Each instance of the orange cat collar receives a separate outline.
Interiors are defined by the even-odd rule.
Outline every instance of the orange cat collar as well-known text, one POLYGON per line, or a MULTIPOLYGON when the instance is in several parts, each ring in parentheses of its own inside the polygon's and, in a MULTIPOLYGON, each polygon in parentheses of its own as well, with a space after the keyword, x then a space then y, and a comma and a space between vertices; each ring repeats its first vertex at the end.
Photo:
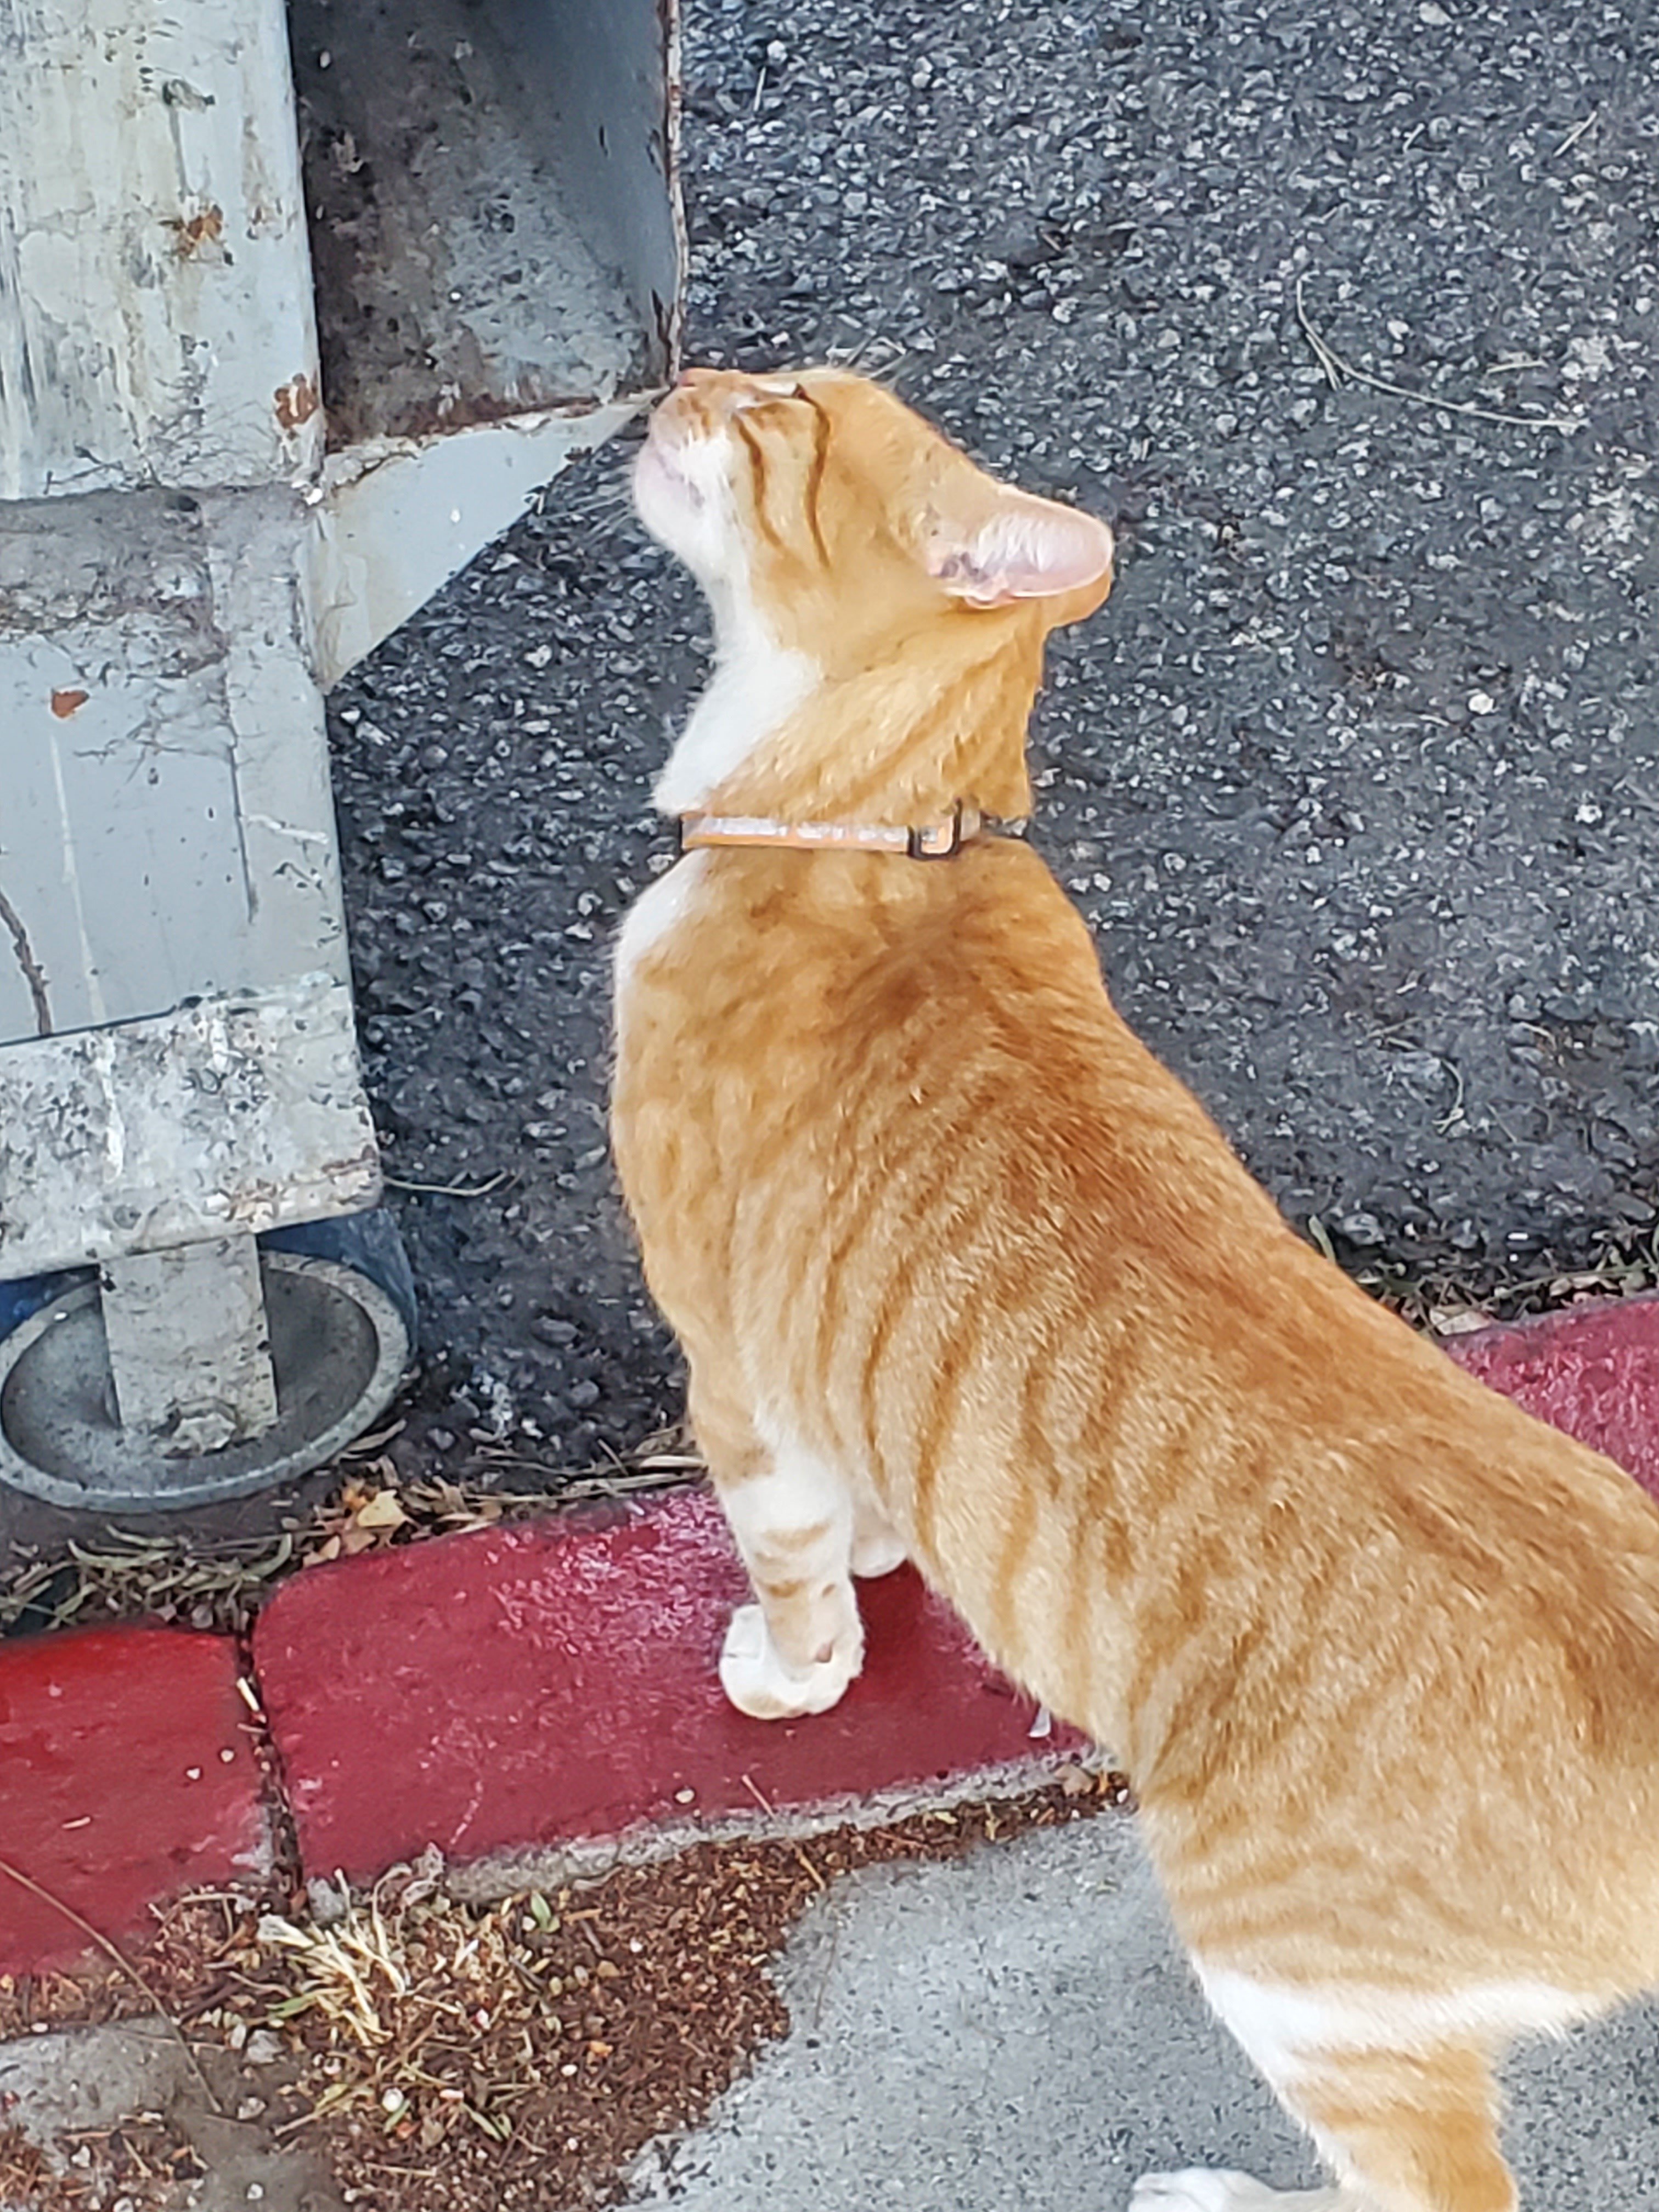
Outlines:
POLYGON ((678 817, 680 851, 714 848, 764 847, 798 850, 849 849, 889 852, 917 860, 949 860, 983 832, 1019 836, 1024 826, 994 821, 958 801, 945 822, 912 826, 819 822, 789 823, 762 817, 692 814, 678 817))

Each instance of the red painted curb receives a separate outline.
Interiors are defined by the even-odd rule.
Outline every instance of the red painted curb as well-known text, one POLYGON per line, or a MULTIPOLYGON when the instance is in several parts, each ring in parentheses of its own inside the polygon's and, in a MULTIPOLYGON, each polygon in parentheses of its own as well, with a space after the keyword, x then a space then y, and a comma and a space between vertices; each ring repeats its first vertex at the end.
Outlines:
POLYGON ((613 1835, 643 1824, 686 1823, 937 1782, 1030 1755, 1033 1707, 995 1674, 955 1615, 907 1570, 861 1587, 868 1636, 866 1672, 834 1712, 794 1724, 750 1721, 727 1705, 714 1666, 729 1612, 746 1588, 715 1501, 684 1492, 605 1528, 528 1526, 398 1548, 294 1578, 276 1591, 256 1629, 255 1659, 307 1871, 364 1877, 435 1842, 454 1861, 506 1849, 613 1835))
MULTIPOLYGON (((973 1774, 1028 1754, 1030 1707, 994 1673, 955 1617, 906 1571, 862 1589, 869 1638, 866 1673, 834 1713, 792 1725, 750 1723, 726 1705, 714 1668, 726 1619, 744 1581, 713 1498, 684 1492, 601 1525, 573 1518, 397 1548, 298 1576, 276 1591, 255 1631, 255 1658, 309 1871, 369 1877, 434 1840, 453 1858, 758 1811, 758 1800, 781 1811, 973 1774)), ((0 1854, 111 1937, 137 1930, 152 1901, 258 1869, 267 1833, 230 1640, 155 1628, 86 1630, 0 1647, 0 1854)), ((1659 1295, 1588 1306, 1453 1340, 1445 1349, 1473 1374, 1621 1462, 1659 1497, 1659 1295)), ((76 1955, 84 1940, 46 1905, 0 1874, 0 1972, 33 1971, 76 1955)))
POLYGON ((1449 1340, 1443 1348, 1468 1371, 1532 1413, 1613 1458, 1659 1499, 1659 1293, 1643 1293, 1620 1300, 1579 1305, 1512 1325, 1498 1326, 1449 1340))
MULTIPOLYGON (((191 1888, 264 1873, 270 1856, 259 1768, 249 1740, 250 1716, 236 1688, 239 1654, 229 1638, 141 1626, 88 1630, 0 1647, 0 1856, 111 1940, 131 1936, 146 1924, 149 1906, 191 1888)), ((92 1948, 82 1930, 8 1874, 0 1870, 0 1972, 19 1973, 74 1961, 92 1948)))

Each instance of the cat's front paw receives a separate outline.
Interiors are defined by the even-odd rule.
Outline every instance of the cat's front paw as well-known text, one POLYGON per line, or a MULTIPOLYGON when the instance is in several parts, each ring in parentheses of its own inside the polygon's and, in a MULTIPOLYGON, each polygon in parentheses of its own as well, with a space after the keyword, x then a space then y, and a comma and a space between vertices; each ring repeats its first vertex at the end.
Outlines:
POLYGON ((1188 2171, 1146 2174, 1136 2182, 1130 2198, 1130 2212, 1230 2212, 1241 2200, 1234 2192, 1236 2184, 1252 2186, 1243 2176, 1220 2171, 1194 2169, 1188 2171))
POLYGON ((862 1667, 862 1633, 846 1638, 828 1659, 799 1674, 787 1668, 772 1642, 760 1606, 749 1604, 734 1611, 724 1642, 719 1668, 721 1686, 733 1706, 752 1717, 770 1720, 825 1712, 837 1703, 862 1667))

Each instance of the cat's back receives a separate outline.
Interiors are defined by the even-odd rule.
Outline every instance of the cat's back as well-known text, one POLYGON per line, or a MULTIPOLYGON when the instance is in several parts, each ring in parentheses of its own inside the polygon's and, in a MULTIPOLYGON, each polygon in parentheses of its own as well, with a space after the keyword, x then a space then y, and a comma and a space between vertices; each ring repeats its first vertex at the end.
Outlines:
POLYGON ((655 889, 623 991, 617 1144, 647 1235, 653 1287, 684 1332, 727 1313, 750 1373, 817 1449, 848 1458, 900 1498, 920 1555, 1002 1660, 1089 1725, 1128 1724, 1110 1677, 1127 1667, 1135 1741, 1150 1782, 1176 1705, 1243 1741, 1253 1726, 1285 1756, 1284 1686, 1316 1680, 1329 1725, 1363 1725, 1389 1685, 1437 1698, 1449 1729, 1474 1727, 1482 1699, 1538 1698, 1595 1756, 1659 1760, 1659 1513, 1625 1476, 1476 1385, 1295 1238, 1194 1097, 1140 1046, 1110 1006, 1088 932, 1036 854, 1003 842, 935 866, 866 856, 704 854, 655 889))
MULTIPOLYGON (((657 1056, 670 1042, 697 1059, 673 1069, 674 1087, 687 1104, 708 1095, 740 1067, 750 1098, 759 1111, 812 1106, 828 1081, 846 1079, 835 1097, 836 1127, 850 1144, 864 1115, 880 1119, 897 1097, 910 1097, 925 1075, 935 1087, 947 1066, 988 1086, 1000 1079, 996 1115, 979 1125, 986 1143, 1019 1143, 1022 1116, 1070 1118, 1080 1143, 1065 1156, 1086 1159, 1103 1139, 1130 1147, 1137 1133, 1128 1111, 1113 1111, 1113 1088, 1127 1084, 1154 1122, 1172 1119, 1226 1148, 1197 1103, 1139 1044, 1109 1006, 1090 933, 1043 862, 1024 842, 998 837, 969 847, 951 861, 913 861, 858 853, 805 855, 765 850, 694 852, 643 894, 626 919, 617 948, 617 1003, 624 1116, 669 1071, 657 1056)), ((1261 1198, 1235 1168, 1238 1185, 1261 1198)))

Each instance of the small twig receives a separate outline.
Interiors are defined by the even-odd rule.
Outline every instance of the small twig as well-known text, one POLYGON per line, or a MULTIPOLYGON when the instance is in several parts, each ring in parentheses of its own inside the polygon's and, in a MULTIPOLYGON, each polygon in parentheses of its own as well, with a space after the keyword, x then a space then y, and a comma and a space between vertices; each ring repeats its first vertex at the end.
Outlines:
MULTIPOLYGON (((639 1491, 680 1487, 693 1485, 704 1471, 700 1460, 663 1458, 646 1462, 640 1469, 617 1475, 594 1474, 562 1482, 546 1492, 516 1493, 486 1491, 485 1495, 506 1507, 520 1505, 538 1509, 609 1498, 639 1491)), ((556 1474, 544 1462, 520 1455, 491 1454, 481 1456, 476 1464, 489 1469, 515 1468, 556 1474)))
POLYGON ((1593 109, 1584 119, 1573 128, 1553 150, 1551 159, 1558 159, 1579 142, 1599 120, 1599 109, 1593 109))
MULTIPOLYGON (((798 1841, 790 1838, 792 1848, 803 1867, 821 1893, 827 1892, 827 1885, 822 1874, 807 1857, 798 1841)), ((775 1821, 779 1818, 775 1808, 748 1773, 744 1772, 740 1778, 763 1810, 775 1821)))
POLYGON ((445 1195, 463 1199, 477 1199, 489 1194, 513 1179, 510 1170, 500 1170, 483 1183, 474 1186, 433 1183, 403 1180, 388 1176, 382 1177, 386 1187, 404 1192, 445 1195))
POLYGON ((1464 1103, 1464 1086, 1460 1070, 1455 1064, 1442 1058, 1440 1065, 1450 1073, 1455 1087, 1455 1093, 1453 1102, 1443 1115, 1435 1119, 1432 1125, 1437 1133, 1444 1135, 1462 1115, 1464 1103))
POLYGON ((406 1427, 406 1420, 400 1417, 379 1431, 358 1438, 341 1455, 354 1458, 372 1456, 379 1452, 406 1427))
POLYGON ((215 2117, 227 2117, 181 2029, 171 2017, 154 1987, 114 1943, 72 1908, 5 1858, 0 1856, 0 1872, 62 1917, 101 1950, 139 1992, 175 2039, 215 2117))
MULTIPOLYGON (((833 1911, 831 1917, 831 1930, 829 1954, 814 2008, 812 2027, 817 2028, 834 1962, 840 1932, 841 1918, 839 1911, 833 1911)), ((828 1886, 820 1872, 806 1856, 799 1842, 790 1839, 795 1855, 822 1894, 828 1895, 828 1886)), ((778 1817, 775 1809, 746 1771, 739 1778, 764 1812, 775 1821, 778 1817)))
POLYGON ((1448 399, 1407 387, 1356 367, 1334 350, 1313 326, 1305 312, 1303 297, 1304 278, 1297 276, 1293 305, 1297 321, 1332 388, 1336 390, 1344 379, 1413 404, 1499 424, 1529 428, 1551 428, 1569 434, 1580 426, 1575 419, 1547 415, 1522 415, 1485 408, 1474 403, 1448 399))

